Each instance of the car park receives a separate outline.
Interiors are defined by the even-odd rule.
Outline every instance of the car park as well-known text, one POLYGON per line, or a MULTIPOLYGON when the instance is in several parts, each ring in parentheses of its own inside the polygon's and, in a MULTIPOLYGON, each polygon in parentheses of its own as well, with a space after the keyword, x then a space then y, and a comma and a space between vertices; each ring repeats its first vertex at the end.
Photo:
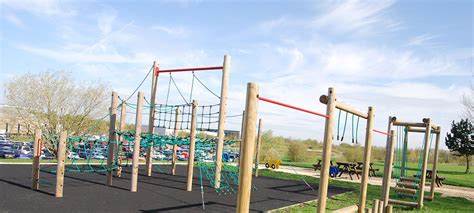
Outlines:
POLYGON ((15 158, 15 153, 13 148, 11 147, 13 146, 3 146, 1 147, 0 148, 0 157, 3 158, 15 158))

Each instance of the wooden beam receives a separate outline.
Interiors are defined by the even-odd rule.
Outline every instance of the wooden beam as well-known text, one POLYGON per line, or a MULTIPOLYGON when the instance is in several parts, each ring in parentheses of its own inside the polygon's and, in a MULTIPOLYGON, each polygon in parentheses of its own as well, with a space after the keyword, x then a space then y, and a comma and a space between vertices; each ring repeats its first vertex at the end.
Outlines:
POLYGON ((40 129, 36 129, 35 131, 33 147, 33 156, 32 175, 32 187, 30 187, 34 190, 39 190, 40 184, 39 179, 40 181, 40 164, 42 144, 42 138, 41 131, 40 129))
MULTIPOLYGON (((351 106, 350 105, 340 101, 339 102, 336 98, 336 108, 353 114, 362 118, 367 119, 367 114, 356 109, 355 107, 351 106)), ((321 103, 326 104, 328 103, 328 96, 326 95, 322 95, 319 100, 320 100, 321 103)))
POLYGON ((62 131, 60 134, 59 142, 57 152, 57 161, 56 180, 56 184, 55 197, 59 198, 63 197, 64 176, 65 157, 66 153, 66 149, 67 133, 66 131, 62 131))
MULTIPOLYGON (((410 132, 425 133, 426 129, 424 128, 408 127, 407 126, 408 130, 406 131, 410 132)), ((431 131, 433 133, 438 133, 440 132, 436 129, 433 130, 433 127, 431 131)))
POLYGON ((196 133, 197 112, 198 101, 194 100, 193 99, 192 106, 191 129, 190 132, 190 144, 189 149, 187 177, 187 191, 192 191, 193 174, 194 166, 195 149, 196 133))
POLYGON ((364 148, 364 152, 362 174, 362 178, 360 187, 359 204, 358 212, 363 213, 364 209, 365 209, 367 192, 368 186, 369 172, 371 156, 372 140, 372 132, 374 124, 375 114, 375 108, 373 107, 368 107, 367 118, 365 143, 364 148))
POLYGON ((224 145, 224 141, 225 133, 224 134, 225 126, 225 120, 227 108, 227 99, 229 79, 230 69, 231 58, 229 55, 225 55, 224 57, 222 77, 221 90, 219 114, 218 133, 218 139, 216 149, 216 161, 214 187, 216 188, 220 188, 221 173, 222 165, 222 157, 224 145))
POLYGON ((118 96, 117 92, 113 91, 112 96, 110 112, 109 134, 108 144, 107 163, 107 167, 108 169, 106 173, 106 185, 111 186, 112 184, 112 176, 113 178, 112 170, 113 164, 115 157, 115 152, 114 154, 117 137, 116 130, 117 112, 118 100, 118 96))
POLYGON ((430 196, 431 200, 434 200, 434 197, 436 182, 437 167, 439 155, 439 146, 441 138, 440 135, 441 129, 442 128, 438 126, 437 129, 434 154, 433 160, 432 175, 432 177, 430 189, 430 196))
POLYGON ((247 87, 246 108, 245 128, 245 132, 242 145, 243 145, 241 158, 241 163, 239 171, 239 178, 238 182, 239 184, 237 198, 237 207, 236 212, 243 213, 249 212, 250 204, 251 193, 252 175, 252 166, 253 162, 255 145, 256 129, 257 112, 258 104, 258 85, 253 83, 248 83, 247 87))
POLYGON ((255 164, 255 177, 258 177, 258 173, 259 169, 258 170, 259 162, 260 151, 262 132, 262 119, 259 119, 258 127, 257 142, 256 147, 255 164))
MULTIPOLYGON (((177 155, 176 157, 177 147, 178 147, 177 144, 173 144, 172 161, 171 170, 171 174, 174 175, 176 174, 176 161, 177 155)), ((180 112, 179 107, 176 108, 175 121, 174 136, 177 137, 178 137, 178 126, 180 125, 179 120, 180 112)))
POLYGON ((392 117, 392 122, 394 126, 399 126, 416 127, 426 127, 426 123, 422 122, 424 123, 408 122, 406 122, 402 121, 395 117, 392 117))
MULTIPOLYGON (((157 88, 158 84, 158 74, 160 73, 156 73, 156 71, 159 65, 155 60, 153 63, 153 67, 154 75, 152 75, 151 96, 150 104, 149 117, 148 128, 148 132, 150 135, 154 134, 155 109, 156 97, 157 88)), ((151 177, 152 173, 152 162, 153 160, 151 155, 152 155, 153 144, 147 148, 146 157, 146 175, 151 177)))
POLYGON ((380 203, 378 199, 374 199, 373 201, 372 210, 373 213, 380 213, 378 212, 379 208, 380 207, 378 207, 380 203))
POLYGON ((406 201, 397 200, 393 199, 389 199, 389 204, 403 205, 406 206, 418 207, 418 203, 406 201))
MULTIPOLYGON (((118 164, 117 173, 117 177, 121 177, 122 175, 122 142, 123 138, 120 136, 118 136, 118 140, 119 144, 117 144, 116 148, 119 151, 114 153, 118 153, 118 158, 117 156, 118 164)), ((124 99, 121 104, 120 123, 119 131, 125 131, 126 125, 126 102, 124 99)))
POLYGON ((328 117, 325 122, 325 130, 323 144, 322 161, 320 173, 320 179, 318 191, 318 201, 317 212, 325 212, 326 207, 327 195, 329 176, 329 169, 330 165, 332 148, 333 134, 333 125, 335 118, 334 113, 335 115, 336 103, 336 92, 334 88, 328 88, 328 100, 326 104, 327 106, 326 110, 326 114, 328 117))
POLYGON ((426 123, 426 131, 424 139, 424 148, 423 157, 422 170, 420 182, 420 193, 418 203, 418 207, 421 208, 423 207, 424 195, 424 191, 426 179, 426 175, 429 151, 430 150, 431 124, 431 119, 428 119, 426 123))
POLYGON ((135 129, 134 144, 133 148, 132 161, 131 186, 130 191, 132 192, 136 192, 137 190, 138 175, 139 167, 140 144, 141 139, 142 125, 143 104, 144 100, 144 94, 141 90, 139 93, 138 91, 137 106, 136 110, 135 129))

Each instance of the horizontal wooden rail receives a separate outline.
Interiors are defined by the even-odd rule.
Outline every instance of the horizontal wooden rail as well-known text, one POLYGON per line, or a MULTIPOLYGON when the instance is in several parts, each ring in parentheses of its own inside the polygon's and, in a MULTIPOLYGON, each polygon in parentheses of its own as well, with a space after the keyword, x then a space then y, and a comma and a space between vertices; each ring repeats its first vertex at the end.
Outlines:
POLYGON ((199 67, 187 68, 169 69, 159 69, 159 67, 157 67, 155 71, 155 75, 157 75, 159 73, 163 73, 180 72, 198 71, 216 70, 222 70, 223 68, 223 66, 214 66, 210 67, 199 67))
MULTIPOLYGON (((367 119, 367 113, 362 112, 347 104, 336 100, 336 108, 353 114, 357 116, 362 118, 367 119)), ((321 97, 320 95, 319 101, 324 104, 327 104, 328 102, 328 98, 326 95, 322 95, 321 97)))

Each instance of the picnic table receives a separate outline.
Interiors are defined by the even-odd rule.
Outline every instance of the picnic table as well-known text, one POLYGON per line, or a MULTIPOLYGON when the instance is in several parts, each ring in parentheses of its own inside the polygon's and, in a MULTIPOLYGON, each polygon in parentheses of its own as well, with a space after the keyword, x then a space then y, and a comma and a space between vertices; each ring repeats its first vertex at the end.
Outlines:
POLYGON ((360 170, 358 170, 356 169, 357 165, 356 163, 340 162, 336 162, 337 165, 339 170, 339 174, 338 177, 340 177, 343 173, 347 173, 351 179, 352 181, 353 179, 352 175, 355 174, 359 180, 360 177, 359 176, 360 170))
MULTIPOLYGON (((435 182, 438 187, 440 187, 444 184, 442 183, 445 179, 445 177, 441 176, 438 175, 438 173, 437 171, 435 182)), ((433 174, 432 170, 427 170, 426 175, 426 179, 430 180, 432 177, 432 172, 433 174)), ((419 175, 415 174, 416 175, 412 175, 415 177, 419 177, 419 175)))
MULTIPOLYGON (((373 168, 373 163, 370 163, 369 166, 369 176, 371 177, 375 177, 376 175, 376 173, 374 172, 379 171, 379 169, 373 168)), ((363 168, 363 162, 357 162, 358 165, 357 165, 356 169, 358 170, 362 170, 363 168)))
MULTIPOLYGON (((317 164, 313 164, 313 167, 315 171, 320 170, 321 170, 321 160, 318 160, 317 164)), ((330 162, 331 167, 333 164, 332 159, 330 162)))

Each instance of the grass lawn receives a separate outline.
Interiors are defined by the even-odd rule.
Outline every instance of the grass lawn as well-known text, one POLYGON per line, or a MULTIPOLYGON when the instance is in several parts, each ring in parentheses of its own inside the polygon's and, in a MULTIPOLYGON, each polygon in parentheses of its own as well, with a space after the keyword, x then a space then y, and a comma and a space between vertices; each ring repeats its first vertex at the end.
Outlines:
MULTIPOLYGON (((442 197, 439 193, 435 193, 435 201, 424 201, 424 208, 420 210, 410 207, 398 206, 394 206, 394 211, 397 212, 471 212, 474 208, 474 203, 464 198, 456 197, 442 197)), ((327 210, 331 211, 334 210, 358 204, 360 185, 357 183, 343 182, 345 181, 330 180, 330 186, 340 187, 352 189, 353 191, 332 197, 327 199, 327 210)), ((308 182, 314 184, 319 184, 319 179, 314 177, 278 172, 264 169, 260 171, 259 175, 283 179, 300 180, 303 178, 308 182)), ((315 201, 307 204, 303 204, 279 211, 281 212, 315 212, 317 203, 315 201)), ((367 193, 367 203, 366 207, 371 207, 373 199, 379 199, 381 192, 381 186, 369 185, 367 193)), ((397 198, 392 189, 391 198, 397 198)))
MULTIPOLYGON (((465 169, 465 165, 451 164, 438 164, 438 170, 439 176, 443 176, 447 179, 443 182, 446 184, 456 186, 460 186, 474 188, 474 173, 466 174, 464 173, 465 169)), ((314 168, 311 166, 317 162, 282 162, 282 165, 291 166, 301 167, 306 168, 314 168)), ((416 172, 419 164, 409 162, 407 171, 409 176, 413 176, 416 172)), ((384 165, 383 162, 375 162, 373 167, 380 170, 376 173, 379 177, 383 175, 383 169, 384 165)), ((432 164, 428 164, 428 169, 432 169, 432 164)))

